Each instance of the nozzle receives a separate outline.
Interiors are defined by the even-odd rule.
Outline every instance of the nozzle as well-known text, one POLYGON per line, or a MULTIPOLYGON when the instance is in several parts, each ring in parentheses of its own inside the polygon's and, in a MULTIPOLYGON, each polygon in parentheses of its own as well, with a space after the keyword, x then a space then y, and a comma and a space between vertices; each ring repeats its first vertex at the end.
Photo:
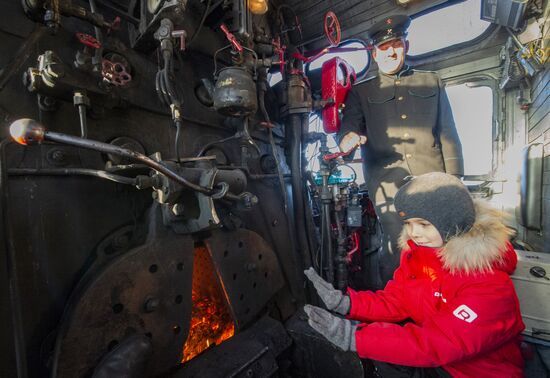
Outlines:
POLYGON ((18 143, 22 145, 27 145, 40 144, 44 139, 45 130, 44 126, 32 119, 24 118, 14 121, 10 126, 10 134, 13 139, 18 143))

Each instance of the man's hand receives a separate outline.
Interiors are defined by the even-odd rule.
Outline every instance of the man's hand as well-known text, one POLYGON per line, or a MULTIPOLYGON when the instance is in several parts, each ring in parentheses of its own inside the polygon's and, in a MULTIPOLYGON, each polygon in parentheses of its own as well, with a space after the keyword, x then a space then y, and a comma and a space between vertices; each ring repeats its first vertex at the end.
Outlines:
POLYGON ((327 311, 318 307, 309 305, 305 305, 304 310, 308 316, 308 324, 314 329, 322 335, 329 341, 344 351, 356 351, 355 336, 356 326, 352 325, 350 321, 333 315, 327 311))
POLYGON ((319 296, 324 303, 327 309, 338 313, 344 315, 348 314, 350 307, 350 300, 349 296, 345 295, 339 290, 335 289, 332 284, 328 283, 319 276, 311 266, 310 268, 304 271, 304 272, 307 277, 313 284, 319 296))
POLYGON ((359 146, 366 143, 367 139, 367 137, 362 135, 360 135, 354 132, 350 132, 345 135, 344 136, 340 142, 339 147, 342 152, 349 152, 359 146))

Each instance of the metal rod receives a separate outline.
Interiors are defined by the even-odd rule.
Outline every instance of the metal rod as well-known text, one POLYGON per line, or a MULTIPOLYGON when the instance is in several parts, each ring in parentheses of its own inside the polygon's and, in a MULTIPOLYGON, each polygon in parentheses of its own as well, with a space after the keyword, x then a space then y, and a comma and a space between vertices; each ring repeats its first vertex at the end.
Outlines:
POLYGON ((524 46, 515 34, 509 27, 505 27, 505 28, 511 37, 513 41, 517 48, 522 49, 524 48, 524 46))
POLYGON ((82 104, 80 104, 79 106, 78 104, 78 109, 80 121, 81 137, 83 138, 87 138, 87 127, 86 110, 86 106, 82 104))
MULTIPOLYGON (((95 50, 94 58, 92 62, 96 69, 100 71, 102 66, 103 46, 104 42, 103 38, 103 34, 100 27, 94 26, 97 41, 100 43, 100 47, 95 50)), ((97 10, 96 3, 95 5, 95 0, 89 0, 90 10, 93 15, 100 15, 97 10)), ((79 110, 80 112, 80 107, 79 110)))
POLYGON ((325 221, 326 233, 326 239, 327 243, 326 245, 327 267, 327 281, 334 284, 334 260, 332 244, 330 210, 330 203, 325 203, 321 206, 323 206, 323 216, 325 221))
POLYGON ((301 141, 302 129, 303 115, 299 114, 292 114, 290 117, 289 128, 290 126, 291 140, 290 144, 291 154, 292 184, 294 211, 296 226, 296 231, 300 249, 303 255, 303 267, 311 266, 312 262, 308 241, 305 234, 307 232, 305 223, 304 200, 303 191, 304 183, 302 179, 302 145, 301 141))
POLYGON ((92 169, 78 168, 61 168, 45 169, 23 168, 8 169, 8 174, 12 176, 38 175, 39 176, 63 176, 80 175, 96 177, 112 181, 117 183, 137 186, 137 179, 133 178, 117 175, 104 171, 92 169))
POLYGON ((341 220, 340 211, 334 211, 335 220, 337 228, 337 250, 335 259, 336 265, 336 285, 335 285, 337 289, 344 290, 347 286, 348 274, 346 260, 346 252, 345 243, 346 239, 342 225, 341 220))
MULTIPOLYGON (((56 142, 93 150, 108 154, 113 154, 135 160, 139 161, 180 184, 198 192, 208 195, 215 195, 216 191, 200 186, 190 182, 160 163, 140 153, 127 149, 113 145, 101 142, 72 136, 65 134, 48 131, 44 131, 44 139, 56 142)), ((232 200, 240 200, 240 197, 227 192, 225 198, 232 200)))

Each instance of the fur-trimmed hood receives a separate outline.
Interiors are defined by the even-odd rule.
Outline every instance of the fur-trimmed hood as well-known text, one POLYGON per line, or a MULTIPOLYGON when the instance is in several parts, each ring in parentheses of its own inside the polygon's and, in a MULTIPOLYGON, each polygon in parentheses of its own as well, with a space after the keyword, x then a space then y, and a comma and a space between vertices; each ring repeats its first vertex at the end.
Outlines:
MULTIPOLYGON (((511 274, 516 266, 517 258, 512 246, 508 241, 512 231, 503 222, 505 218, 504 213, 491 207, 487 202, 480 200, 474 200, 476 214, 475 223, 469 231, 459 236, 451 238, 437 253, 441 260, 444 268, 454 274, 472 274, 490 272, 495 269, 504 271, 511 274)), ((401 248, 408 248, 408 235, 404 227, 399 240, 401 248)))

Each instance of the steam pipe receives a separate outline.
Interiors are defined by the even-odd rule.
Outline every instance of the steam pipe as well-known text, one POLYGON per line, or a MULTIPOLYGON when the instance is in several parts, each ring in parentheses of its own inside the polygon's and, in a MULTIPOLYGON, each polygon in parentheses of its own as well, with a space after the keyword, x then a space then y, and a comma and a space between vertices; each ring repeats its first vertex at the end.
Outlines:
POLYGON ((333 283, 334 281, 334 258, 333 253, 331 225, 330 208, 330 204, 323 204, 323 215, 325 218, 325 222, 327 241, 326 252, 327 250, 327 275, 326 275, 328 282, 333 283))
POLYGON ((275 140, 274 140, 271 122, 269 115, 265 106, 265 97, 267 90, 267 84, 266 71, 262 69, 260 77, 258 80, 259 84, 259 107, 265 120, 267 124, 270 146, 271 146, 272 154, 276 164, 277 172, 284 208, 284 212, 288 217, 288 204, 283 175, 281 171, 279 159, 277 153, 275 140))
POLYGON ((305 221, 302 170, 302 145, 301 141, 303 116, 302 114, 291 114, 289 117, 289 124, 291 132, 290 144, 291 156, 292 182, 292 189, 294 201, 294 209, 296 224, 296 228, 300 250, 302 250, 304 267, 311 266, 312 262, 308 241, 305 235, 307 231, 305 221))
POLYGON ((335 211, 335 220, 337 227, 337 251, 335 259, 336 263, 336 281, 335 279, 337 289, 344 290, 347 286, 348 275, 346 263, 346 252, 345 243, 346 239, 342 225, 339 211, 335 211))
MULTIPOLYGON (((136 160, 144 164, 182 185, 198 192, 211 196, 219 195, 220 193, 205 187, 200 186, 190 182, 162 164, 140 153, 127 149, 113 145, 101 142, 49 131, 36 121, 31 119, 19 119, 11 124, 10 128, 10 132, 13 138, 19 143, 24 145, 31 144, 38 144, 45 140, 71 145, 104 153, 118 155, 129 159, 136 160)), ((242 200, 250 200, 252 195, 248 193, 244 193, 238 196, 231 193, 225 193, 224 198, 237 201, 242 200)), ((222 184, 221 192, 225 191, 222 184)))
POLYGON ((233 0, 233 7, 232 11, 233 13, 233 20, 239 20, 237 21, 233 21, 233 30, 240 36, 248 36, 248 31, 247 18, 248 11, 246 1, 242 0, 233 0), (237 31, 236 23, 237 24, 237 22, 239 27, 237 31))
MULTIPOLYGON (((103 35, 100 27, 94 25, 95 32, 97 41, 100 43, 100 47, 95 50, 93 65, 97 68, 96 69, 100 71, 101 67, 103 51, 103 35)), ((89 0, 91 14, 95 16, 100 14, 97 11, 97 7, 94 0, 89 0)))
MULTIPOLYGON (((321 218, 322 230, 324 230, 323 234, 326 244, 326 248, 321 249, 321 256, 326 251, 327 264, 326 273, 327 282, 334 283, 334 273, 333 256, 330 211, 330 202, 331 204, 328 182, 328 174, 322 175, 322 189, 321 193, 322 209, 321 218)), ((321 272, 325 268, 320 264, 321 272)))
POLYGON ((5 148, 12 142, 5 138, 0 144, 0 182, 1 204, 1 222, 3 223, 0 228, 2 243, 6 252, 6 266, 8 281, 14 340, 17 374, 18 378, 24 378, 28 377, 28 372, 26 348, 20 298, 15 250, 13 243, 12 232, 10 225, 9 213, 8 209, 9 199, 8 178, 5 148))

